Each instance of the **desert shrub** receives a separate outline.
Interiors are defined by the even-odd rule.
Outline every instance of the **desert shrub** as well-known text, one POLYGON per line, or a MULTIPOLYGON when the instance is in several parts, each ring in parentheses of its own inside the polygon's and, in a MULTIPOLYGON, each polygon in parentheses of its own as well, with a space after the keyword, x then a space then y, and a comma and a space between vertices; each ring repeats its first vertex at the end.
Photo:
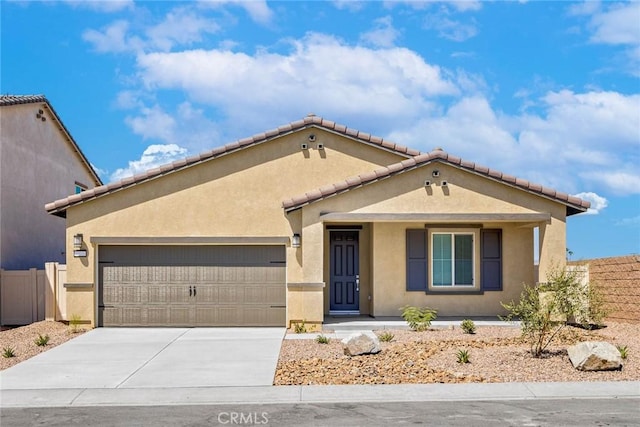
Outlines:
POLYGON ((470 355, 468 350, 461 349, 456 353, 457 361, 457 362, 463 364, 470 363, 470 355))
POLYGON ((44 335, 39 334, 37 339, 35 340, 35 344, 38 346, 45 346, 48 344, 49 340, 50 339, 48 335, 44 335))
POLYGON ((619 352, 621 357, 623 360, 627 359, 628 355, 628 347, 625 345, 618 345, 616 346, 619 352))
POLYGON ((462 329, 464 333, 471 334, 475 334, 476 328, 475 324, 472 320, 468 319, 464 319, 461 323, 461 329, 462 329))
POLYGON ((395 335, 393 333, 386 331, 378 335, 379 340, 383 342, 392 342, 395 337, 395 335))
POLYGON ((320 344, 328 344, 330 341, 329 337, 321 334, 316 337, 316 342, 320 344))
POLYGON ((294 323, 294 332, 297 334, 303 333, 307 333, 307 330, 306 325, 304 319, 303 321, 294 323))
POLYGON ((3 350, 2 356, 5 358, 11 358, 16 356, 15 351, 12 347, 5 347, 3 350))
POLYGON ((408 324, 412 330, 420 332, 427 330, 430 326, 432 321, 436 319, 437 315, 437 310, 426 307, 421 308, 412 306, 406 306, 401 309, 403 318, 408 324))
POLYGON ((519 302, 501 303, 508 312, 508 316, 500 316, 502 320, 511 321, 519 317, 521 323, 522 335, 531 343, 531 354, 535 357, 540 357, 544 351, 560 331, 567 324, 567 320, 572 318, 584 325, 601 322, 605 314, 598 292, 594 287, 581 284, 579 272, 555 268, 550 273, 547 282, 539 286, 530 286, 525 283, 519 302), (540 294, 544 292, 544 299, 540 294))
POLYGON ((76 333, 80 331, 79 327, 82 322, 81 317, 80 315, 76 314, 72 314, 70 317, 69 322, 68 322, 70 330, 72 333, 76 333))

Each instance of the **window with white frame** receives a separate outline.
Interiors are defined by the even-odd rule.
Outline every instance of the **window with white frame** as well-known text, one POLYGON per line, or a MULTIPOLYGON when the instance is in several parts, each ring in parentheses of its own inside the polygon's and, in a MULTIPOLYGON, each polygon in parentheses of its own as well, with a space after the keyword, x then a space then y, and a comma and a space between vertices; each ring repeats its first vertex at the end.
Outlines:
POLYGON ((432 255, 431 259, 432 287, 474 286, 474 233, 450 233, 434 232, 432 235, 432 255))

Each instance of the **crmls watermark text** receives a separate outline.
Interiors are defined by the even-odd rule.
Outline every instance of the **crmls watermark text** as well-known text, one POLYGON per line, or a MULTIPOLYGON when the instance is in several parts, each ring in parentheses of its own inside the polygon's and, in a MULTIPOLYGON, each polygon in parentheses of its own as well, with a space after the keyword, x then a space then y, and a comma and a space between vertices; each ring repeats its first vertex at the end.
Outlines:
POLYGON ((222 412, 218 414, 218 421, 220 424, 231 425, 261 425, 269 423, 268 413, 264 412, 259 413, 255 412, 246 413, 240 412, 222 412))

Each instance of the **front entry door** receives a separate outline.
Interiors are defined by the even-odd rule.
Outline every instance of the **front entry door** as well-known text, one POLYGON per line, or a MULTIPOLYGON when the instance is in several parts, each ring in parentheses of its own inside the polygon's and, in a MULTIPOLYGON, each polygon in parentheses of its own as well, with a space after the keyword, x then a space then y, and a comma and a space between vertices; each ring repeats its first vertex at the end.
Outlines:
POLYGON ((359 267, 358 244, 358 231, 332 231, 330 234, 330 261, 331 265, 330 272, 330 311, 358 312, 359 308, 359 267))

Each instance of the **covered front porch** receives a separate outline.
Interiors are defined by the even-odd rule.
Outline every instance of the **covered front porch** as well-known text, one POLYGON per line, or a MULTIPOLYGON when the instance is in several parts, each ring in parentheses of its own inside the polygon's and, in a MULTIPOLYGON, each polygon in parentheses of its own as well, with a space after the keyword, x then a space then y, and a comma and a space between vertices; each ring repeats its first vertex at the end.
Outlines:
MULTIPOLYGON (((304 256, 322 247, 321 280, 299 287, 289 286, 291 302, 296 291, 298 299, 304 298, 304 307, 321 303, 322 308, 321 319, 312 319, 307 311, 301 311, 290 320, 310 324, 333 323, 348 319, 400 319, 401 308, 407 305, 428 306, 437 310, 442 319, 480 318, 497 320, 497 316, 505 312, 500 303, 518 299, 523 283, 533 284, 536 279, 534 267, 534 230, 542 237, 538 243, 538 259, 550 259, 550 254, 558 249, 552 246, 553 241, 544 239, 546 227, 551 224, 551 215, 547 213, 477 214, 387 214, 323 213, 314 228, 303 228, 302 263, 315 261, 304 256)), ((550 266, 541 264, 541 273, 550 266)))

